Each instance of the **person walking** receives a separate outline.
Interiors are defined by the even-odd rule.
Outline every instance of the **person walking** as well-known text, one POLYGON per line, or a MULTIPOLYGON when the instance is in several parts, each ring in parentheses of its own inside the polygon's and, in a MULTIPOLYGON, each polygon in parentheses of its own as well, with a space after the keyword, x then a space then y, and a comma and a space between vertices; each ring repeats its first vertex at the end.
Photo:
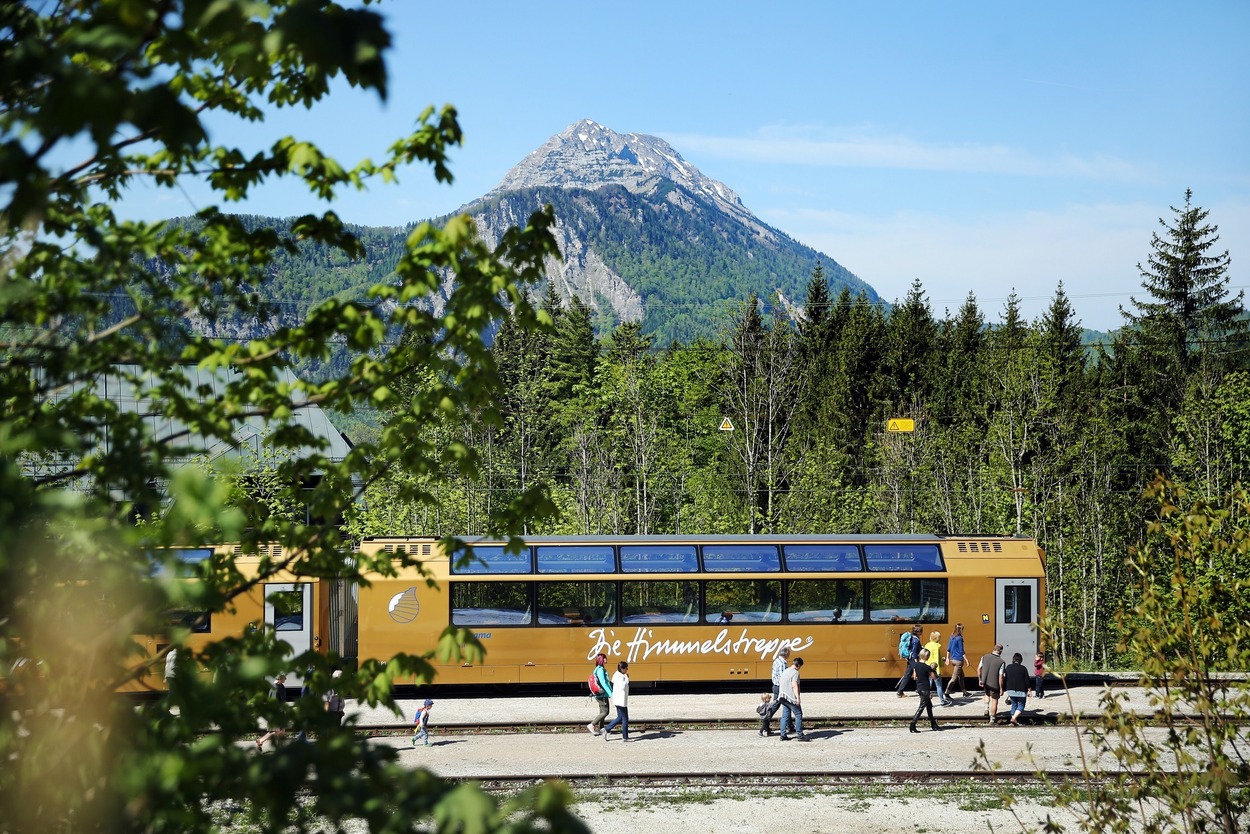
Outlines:
MULTIPOLYGON (((338 725, 341 725, 345 711, 345 699, 338 693, 336 689, 331 689, 324 695, 326 711, 332 715, 338 725)), ((337 686, 336 682, 342 677, 342 670, 337 668, 332 672, 331 679, 332 686, 337 686)))
POLYGON ((918 733, 916 724, 926 710, 932 731, 939 731, 934 715, 931 694, 931 687, 937 680, 936 670, 929 663, 930 658, 928 648, 922 648, 917 659, 908 663, 915 676, 917 692, 920 701, 909 725, 909 732, 918 733))
POLYGON ((429 739, 429 724, 430 710, 434 704, 434 700, 426 698, 422 706, 418 708, 414 715, 414 725, 415 729, 412 741, 413 747, 416 747, 419 739, 423 741, 423 746, 431 746, 429 739))
POLYGON ((770 725, 772 718, 781 707, 780 694, 780 681, 788 665, 788 660, 791 653, 789 645, 780 647, 774 657, 771 669, 772 694, 771 703, 766 713, 760 713, 763 717, 760 734, 764 736, 772 736, 770 725))
POLYGON ((609 705, 612 694, 612 688, 605 669, 606 655, 601 652, 596 657, 591 677, 599 691, 595 692, 592 686, 592 696, 596 699, 598 710, 597 717, 587 725, 588 732, 598 737, 606 721, 609 711, 609 705))
POLYGON ((616 709, 616 716, 603 729, 603 738, 607 741, 611 730, 619 725, 621 729, 621 735, 622 741, 629 741, 629 725, 628 702, 629 687, 628 666, 627 661, 621 661, 613 675, 611 683, 612 694, 609 700, 616 709))
POLYGON ((1044 656, 1040 652, 1035 655, 1033 664, 1034 670, 1034 696, 1040 699, 1044 698, 1044 680, 1046 672, 1044 656))
POLYGON ((999 643, 994 646, 993 651, 982 656, 978 665, 978 682, 983 687, 986 704, 985 715, 992 724, 996 719, 999 699, 1001 692, 1001 673, 1005 663, 1001 655, 1004 647, 999 643))
MULTIPOLYGON (((286 709, 286 689, 285 685, 286 673, 279 673, 270 687, 269 696, 278 701, 282 709, 286 709)), ((276 737, 285 737, 287 729, 272 721, 268 726, 267 731, 255 741, 258 751, 263 752, 265 743, 276 737)))
POLYGON ((934 683, 936 684, 938 699, 942 706, 946 707, 953 706, 954 702, 947 697, 943 688, 940 667, 940 656, 941 648, 940 639, 941 635, 939 631, 932 631, 929 642, 925 644, 924 649, 928 652, 927 663, 935 673, 934 683))
POLYGON ((1019 716, 1023 713, 1026 703, 1030 681, 1029 670, 1022 664, 1022 655, 1018 652, 1013 654, 1011 663, 1002 670, 1000 689, 1009 697, 1010 711, 1010 725, 1019 727, 1019 716))
POLYGON ((800 670, 804 663, 802 657, 795 657, 790 667, 785 670, 780 679, 779 696, 782 703, 780 724, 779 729, 781 742, 790 740, 788 733, 791 716, 793 714, 795 738, 800 741, 809 741, 808 737, 803 733, 800 682, 800 670))
POLYGON ((761 702, 756 708, 757 714, 761 717, 761 721, 758 734, 761 738, 772 734, 768 728, 773 698, 772 693, 764 693, 761 697, 761 702))
POLYGON ((918 658, 922 646, 920 638, 923 629, 919 624, 915 624, 910 631, 906 644, 905 655, 903 649, 904 644, 900 639, 900 655, 905 662, 905 669, 896 687, 896 693, 899 698, 906 697, 906 690, 913 676, 913 670, 910 664, 918 658))
POLYGON ((967 694, 964 673, 964 668, 966 664, 966 658, 962 623, 957 623, 948 641, 947 648, 947 663, 951 668, 951 675, 946 687, 948 697, 952 695, 956 681, 958 681, 961 696, 967 694))

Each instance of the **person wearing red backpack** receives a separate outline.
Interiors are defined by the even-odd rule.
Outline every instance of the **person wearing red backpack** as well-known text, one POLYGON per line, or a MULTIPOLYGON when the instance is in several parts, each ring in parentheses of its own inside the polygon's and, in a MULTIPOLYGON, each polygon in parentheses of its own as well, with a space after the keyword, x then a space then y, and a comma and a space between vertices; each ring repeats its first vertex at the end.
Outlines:
POLYGON ((598 714, 594 721, 590 722, 587 726, 588 731, 593 735, 598 736, 607 719, 612 691, 611 684, 608 679, 605 667, 606 661, 606 655, 601 652, 596 657, 589 682, 592 696, 596 700, 598 707, 598 714))

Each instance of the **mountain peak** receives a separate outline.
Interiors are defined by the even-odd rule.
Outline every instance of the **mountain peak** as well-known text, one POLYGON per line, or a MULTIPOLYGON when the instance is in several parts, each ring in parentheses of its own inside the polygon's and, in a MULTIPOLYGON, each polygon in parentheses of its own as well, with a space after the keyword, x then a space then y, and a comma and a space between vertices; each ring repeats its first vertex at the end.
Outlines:
POLYGON ((620 185, 632 193, 648 193, 662 180, 668 180, 714 203, 732 215, 754 219, 742 204, 737 194, 725 184, 705 176, 661 138, 639 133, 620 134, 589 119, 582 119, 554 136, 511 169, 500 183, 486 197, 527 188, 552 187, 571 189, 599 189, 606 185, 620 185))

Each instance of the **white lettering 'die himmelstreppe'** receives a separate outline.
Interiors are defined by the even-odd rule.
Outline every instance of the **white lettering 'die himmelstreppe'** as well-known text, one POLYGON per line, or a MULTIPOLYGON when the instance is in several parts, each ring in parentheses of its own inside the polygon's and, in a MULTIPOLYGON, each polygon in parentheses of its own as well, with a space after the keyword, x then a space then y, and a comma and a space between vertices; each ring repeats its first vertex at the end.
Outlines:
POLYGON ((789 646, 793 652, 805 650, 813 645, 814 637, 768 638, 754 638, 749 635, 749 629, 743 628, 738 639, 731 638, 728 629, 722 629, 714 638, 703 640, 654 639, 654 629, 640 627, 628 642, 616 637, 614 629, 597 628, 589 631, 588 636, 593 643, 586 657, 589 661, 601 652, 613 658, 625 655, 622 659, 631 663, 669 656, 721 654, 728 656, 758 653, 760 660, 772 658, 782 646, 789 646))

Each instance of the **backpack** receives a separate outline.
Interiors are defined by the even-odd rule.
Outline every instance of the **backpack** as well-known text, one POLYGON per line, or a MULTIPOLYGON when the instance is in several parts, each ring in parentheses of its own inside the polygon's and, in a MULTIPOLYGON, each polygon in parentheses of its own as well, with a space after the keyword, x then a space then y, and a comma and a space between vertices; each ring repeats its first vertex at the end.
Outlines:
POLYGON ((898 651, 900 658, 905 660, 910 658, 910 647, 911 633, 906 631, 900 636, 898 647, 898 651))
POLYGON ((596 671, 592 670, 588 679, 588 685, 590 692, 593 696, 601 696, 604 692, 596 677, 596 671))

